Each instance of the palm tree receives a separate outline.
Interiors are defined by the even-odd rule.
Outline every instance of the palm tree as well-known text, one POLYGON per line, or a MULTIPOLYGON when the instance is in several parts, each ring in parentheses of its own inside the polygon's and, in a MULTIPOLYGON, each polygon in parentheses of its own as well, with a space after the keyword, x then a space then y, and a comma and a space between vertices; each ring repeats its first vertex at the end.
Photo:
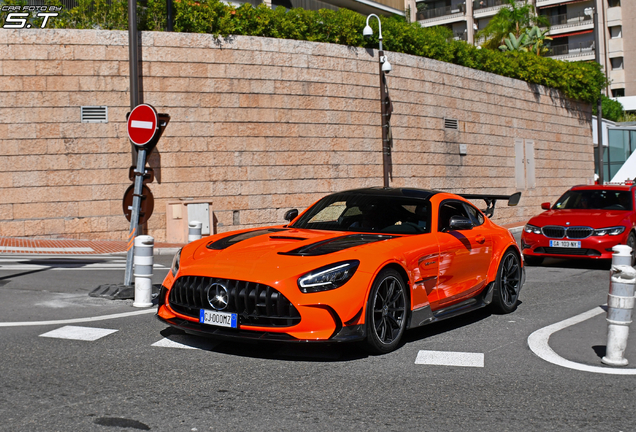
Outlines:
POLYGON ((525 31, 536 26, 548 26, 549 22, 547 18, 536 14, 535 7, 526 0, 523 5, 519 6, 517 1, 513 0, 507 0, 509 4, 505 5, 499 11, 490 21, 486 27, 477 33, 478 38, 485 38, 486 40, 481 47, 496 50, 505 43, 505 39, 511 33, 518 39, 525 31))

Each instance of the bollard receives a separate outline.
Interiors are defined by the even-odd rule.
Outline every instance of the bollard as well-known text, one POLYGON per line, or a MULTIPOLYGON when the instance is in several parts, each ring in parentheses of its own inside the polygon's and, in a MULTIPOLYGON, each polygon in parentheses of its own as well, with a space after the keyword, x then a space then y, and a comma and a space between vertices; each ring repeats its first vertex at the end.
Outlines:
POLYGON ((628 364, 628 360, 624 357, 629 331, 629 325, 632 321, 632 311, 634 307, 634 285, 636 281, 636 271, 631 265, 631 247, 624 245, 613 246, 612 266, 610 274, 611 278, 607 312, 608 332, 606 350, 606 355, 600 360, 604 363, 613 366, 624 366, 628 364))
POLYGON ((189 224, 189 228, 188 241, 190 242, 201 239, 202 235, 202 223, 198 221, 191 221, 189 224))
POLYGON ((153 255, 154 237, 144 235, 135 237, 134 250, 134 284, 135 286, 133 307, 149 307, 153 305, 151 300, 152 290, 153 260, 153 255))

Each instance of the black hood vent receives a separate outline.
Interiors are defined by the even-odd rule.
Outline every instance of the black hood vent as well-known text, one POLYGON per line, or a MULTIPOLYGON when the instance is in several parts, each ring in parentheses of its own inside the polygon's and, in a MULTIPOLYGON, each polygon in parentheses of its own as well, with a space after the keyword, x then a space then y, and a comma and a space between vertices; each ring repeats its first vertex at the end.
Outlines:
POLYGON ((353 234, 322 241, 308 245, 286 252, 279 252, 280 255, 305 256, 316 256, 330 254, 350 248, 380 241, 389 240, 398 236, 367 234, 353 234))

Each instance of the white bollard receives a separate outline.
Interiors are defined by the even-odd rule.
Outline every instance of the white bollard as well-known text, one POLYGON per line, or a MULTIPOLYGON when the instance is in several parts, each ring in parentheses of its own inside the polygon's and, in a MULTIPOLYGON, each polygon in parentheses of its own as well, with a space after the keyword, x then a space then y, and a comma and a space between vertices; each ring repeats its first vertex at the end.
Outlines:
POLYGON ((608 296, 608 307, 607 312, 608 332, 606 350, 606 354, 601 361, 606 364, 613 366, 626 366, 629 361, 623 356, 626 349, 629 332, 629 325, 632 321, 632 311, 634 307, 635 300, 634 296, 636 279, 636 271, 631 265, 631 247, 624 245, 616 245, 613 249, 610 289, 608 296))
POLYGON ((134 252, 134 284, 135 286, 133 307, 149 307, 153 305, 151 297, 152 293, 153 258, 154 237, 145 235, 135 237, 134 252))
POLYGON ((201 239, 202 235, 202 223, 198 221, 191 221, 189 224, 189 228, 188 241, 190 242, 201 239))

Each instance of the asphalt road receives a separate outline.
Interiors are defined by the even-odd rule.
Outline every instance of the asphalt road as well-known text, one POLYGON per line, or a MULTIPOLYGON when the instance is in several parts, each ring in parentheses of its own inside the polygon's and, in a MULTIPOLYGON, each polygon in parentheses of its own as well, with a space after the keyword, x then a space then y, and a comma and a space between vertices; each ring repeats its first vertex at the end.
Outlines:
MULTIPOLYGON (((151 310, 134 308, 130 300, 109 300, 87 296, 98 284, 123 282, 122 258, 56 258, 0 256, 0 333, 2 376, 0 383, 0 431, 206 431, 219 430, 310 431, 334 430, 442 431, 636 431, 636 377, 585 372, 558 366, 541 359, 528 348, 527 337, 537 330, 589 310, 606 302, 608 283, 608 266, 549 261, 544 266, 529 268, 517 311, 507 315, 494 315, 485 310, 408 332, 401 348, 390 354, 370 357, 354 345, 288 345, 219 343, 174 332, 156 319, 151 310), (483 367, 415 364, 421 350, 482 355, 483 367), (61 339, 70 326, 104 330, 104 335, 94 340, 61 339), (80 319, 132 313, 137 315, 87 321, 80 319)), ((590 329, 590 323, 554 334, 555 351, 580 362, 602 365, 587 333, 604 334, 605 328, 590 329)), ((155 282, 160 282, 172 258, 156 257, 155 282)), ((636 349, 630 362, 636 368, 636 349)), ((595 325, 606 326, 601 318, 595 325)))

